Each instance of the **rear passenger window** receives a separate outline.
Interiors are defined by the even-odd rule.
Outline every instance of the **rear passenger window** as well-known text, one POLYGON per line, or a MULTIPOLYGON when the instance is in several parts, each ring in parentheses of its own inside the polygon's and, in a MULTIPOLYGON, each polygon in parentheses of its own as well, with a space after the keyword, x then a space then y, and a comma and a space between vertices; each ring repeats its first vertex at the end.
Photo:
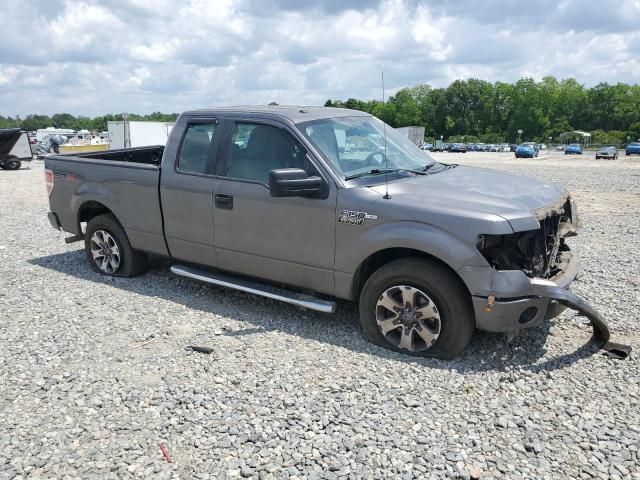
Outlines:
POLYGON ((178 167, 180 171, 192 173, 207 174, 213 173, 210 169, 208 162, 210 148, 214 133, 215 127, 215 123, 208 123, 206 124, 193 124, 189 125, 184 137, 179 155, 178 163, 178 167))

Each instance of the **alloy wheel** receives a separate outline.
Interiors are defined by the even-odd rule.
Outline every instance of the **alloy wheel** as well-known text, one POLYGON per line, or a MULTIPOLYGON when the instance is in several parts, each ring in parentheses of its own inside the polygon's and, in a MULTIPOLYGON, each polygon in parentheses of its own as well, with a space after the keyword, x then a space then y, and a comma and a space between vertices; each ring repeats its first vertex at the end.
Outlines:
POLYGON ((376 305, 376 319, 379 329, 386 340, 396 347, 414 352, 427 350, 435 344, 441 332, 441 319, 439 311, 433 299, 423 291, 412 286, 398 285, 387 289, 380 296, 376 305))
POLYGON ((97 267, 102 271, 109 274, 113 274, 119 269, 121 262, 121 257, 118 244, 110 233, 104 230, 98 230, 91 236, 90 246, 93 259, 97 267))

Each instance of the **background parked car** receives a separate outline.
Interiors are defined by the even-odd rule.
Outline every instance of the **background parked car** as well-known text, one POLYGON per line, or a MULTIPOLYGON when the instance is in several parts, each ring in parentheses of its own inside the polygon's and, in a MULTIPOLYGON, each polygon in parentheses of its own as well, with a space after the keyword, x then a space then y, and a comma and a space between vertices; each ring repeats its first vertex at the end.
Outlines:
POLYGON ((568 144, 564 151, 565 155, 573 154, 577 154, 581 155, 583 153, 582 148, 579 144, 568 144))
POLYGON ((538 151, 533 144, 528 143, 518 146, 515 152, 515 158, 533 158, 538 156, 538 151))
POLYGON ((606 147, 602 147, 596 151, 595 157, 596 159, 605 158, 614 159, 614 160, 618 158, 618 153, 616 148, 612 146, 604 146, 606 147))
POLYGON ((461 143, 456 143, 452 144, 449 150, 450 152, 457 153, 465 153, 467 152, 467 148, 465 144, 461 143))
POLYGON ((509 144, 509 151, 511 152, 515 152, 518 146, 517 144, 509 144))
POLYGON ((625 150, 625 154, 626 156, 630 156, 632 154, 636 154, 640 155, 640 143, 636 142, 628 144, 625 150))

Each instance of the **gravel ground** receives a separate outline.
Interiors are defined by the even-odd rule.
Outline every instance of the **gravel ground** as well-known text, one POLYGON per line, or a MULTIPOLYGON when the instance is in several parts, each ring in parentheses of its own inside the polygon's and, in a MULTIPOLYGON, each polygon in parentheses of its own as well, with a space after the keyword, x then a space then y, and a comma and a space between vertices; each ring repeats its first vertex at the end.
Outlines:
POLYGON ((553 155, 517 161, 509 154, 438 154, 439 159, 535 175, 566 185, 579 201, 585 228, 572 243, 583 258, 583 274, 573 289, 593 303, 609 319, 614 338, 637 347, 626 361, 613 361, 586 345, 591 331, 584 321, 567 312, 551 324, 534 328, 509 341, 502 335, 478 333, 462 359, 446 362, 402 356, 367 344, 356 331, 354 306, 341 302, 338 314, 329 316, 172 276, 166 263, 157 260, 149 273, 137 279, 110 279, 93 274, 78 244, 66 245, 46 221, 47 204, 40 161, 15 172, 0 172, 0 478, 310 478, 565 478, 640 479, 640 349, 639 242, 640 160, 602 161, 553 155), (184 350, 190 344, 211 346, 215 354, 205 355, 184 350), (158 445, 165 444, 174 463, 167 463, 158 445))

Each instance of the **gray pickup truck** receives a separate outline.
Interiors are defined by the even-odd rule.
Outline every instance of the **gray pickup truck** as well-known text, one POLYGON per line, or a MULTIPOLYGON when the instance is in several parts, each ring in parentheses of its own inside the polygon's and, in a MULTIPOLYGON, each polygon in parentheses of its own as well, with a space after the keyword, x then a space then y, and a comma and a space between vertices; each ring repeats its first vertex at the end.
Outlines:
POLYGON ((71 156, 53 156, 45 159, 45 176, 50 202, 49 220, 54 228, 74 234, 67 241, 84 241, 87 257, 96 273, 130 277, 145 272, 148 253, 171 258, 175 274, 272 298, 323 312, 334 312, 336 298, 358 302, 363 336, 378 345, 413 355, 452 358, 463 352, 476 328, 494 332, 516 332, 556 316, 567 306, 597 317, 593 308, 567 290, 578 273, 578 260, 564 240, 574 234, 579 221, 575 204, 565 189, 531 178, 438 162, 381 121, 366 113, 344 109, 275 106, 226 108, 186 112, 179 117, 166 146, 119 150, 71 156))

